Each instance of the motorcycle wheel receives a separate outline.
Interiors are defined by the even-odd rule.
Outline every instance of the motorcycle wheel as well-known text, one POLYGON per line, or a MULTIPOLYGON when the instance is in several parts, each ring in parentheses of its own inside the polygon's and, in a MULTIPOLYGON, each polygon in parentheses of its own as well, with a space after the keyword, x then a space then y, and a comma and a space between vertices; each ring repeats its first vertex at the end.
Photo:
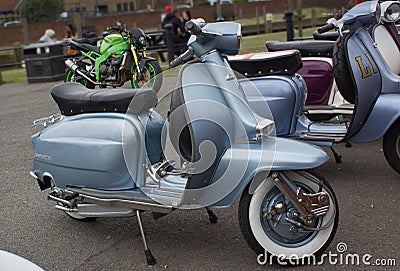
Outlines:
POLYGON ((400 174, 400 120, 397 120, 389 129, 385 134, 383 138, 383 149, 385 157, 390 166, 396 171, 400 174))
POLYGON ((346 100, 350 103, 354 104, 356 99, 356 90, 353 81, 352 74, 349 68, 346 56, 346 51, 345 45, 348 35, 343 35, 338 38, 334 47, 332 58, 333 64, 333 72, 336 84, 338 88, 340 93, 343 97, 346 100))
POLYGON ((256 190, 254 194, 248 194, 248 187, 242 194, 239 205, 239 222, 242 233, 246 241, 253 251, 268 258, 263 260, 272 263, 287 264, 295 265, 307 256, 313 255, 317 257, 329 246, 337 230, 339 218, 339 214, 337 200, 332 188, 326 180, 316 174, 309 171, 290 171, 284 173, 288 178, 294 182, 296 186, 303 188, 305 193, 315 193, 321 191, 329 193, 330 203, 330 207, 328 212, 325 216, 316 218, 315 223, 310 226, 316 228, 327 227, 319 231, 305 231, 301 228, 284 220, 294 210, 294 206, 274 184, 272 180, 268 180, 262 183, 256 190), (277 202, 283 202, 286 206, 286 210, 282 214, 277 213, 273 215, 273 219, 265 220, 264 215, 274 210, 277 202), (291 260, 294 254, 301 260, 293 264, 291 260), (322 181, 322 187, 318 186, 320 181, 322 181))
POLYGON ((85 79, 76 80, 75 77, 74 73, 73 71, 69 69, 66 75, 64 82, 77 82, 81 84, 87 88, 92 89, 96 88, 95 87, 95 85, 93 83, 89 82, 85 79))
MULTIPOLYGON (((147 84, 147 87, 151 88, 157 91, 161 88, 162 80, 162 70, 159 64, 156 60, 151 60, 146 63, 146 64, 142 71, 143 75, 143 79, 141 80, 135 81, 135 80, 134 76, 131 80, 132 89, 133 88, 138 89, 142 87, 147 84)), ((133 67, 132 70, 135 70, 135 67, 133 67)))

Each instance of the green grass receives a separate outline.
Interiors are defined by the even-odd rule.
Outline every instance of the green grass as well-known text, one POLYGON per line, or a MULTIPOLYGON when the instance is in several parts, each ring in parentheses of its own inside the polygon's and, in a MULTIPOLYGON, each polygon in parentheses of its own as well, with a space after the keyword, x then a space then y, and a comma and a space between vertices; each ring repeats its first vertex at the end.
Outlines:
MULTIPOLYGON (((265 41, 271 40, 286 41, 286 32, 275 32, 277 33, 263 34, 243 37, 242 42, 242 46, 239 54, 243 54, 257 52, 266 52, 265 41)), ((27 82, 26 70, 22 68, 18 69, 14 69, 0 72, 2 73, 3 83, 27 82)), ((303 34, 305 37, 309 36, 311 37, 316 28, 309 28, 307 29, 303 29, 303 34)), ((175 70, 168 70, 163 76, 175 76, 178 74, 178 70, 174 69, 175 70)), ((298 35, 297 30, 295 34, 296 38, 298 35)), ((164 72, 168 67, 163 67, 164 72)))
POLYGON ((7 83, 26 82, 27 82, 27 78, 26 71, 24 68, 18 68, 20 69, 15 69, 3 71, 1 72, 3 80, 3 84, 7 83))
MULTIPOLYGON (((242 46, 239 54, 243 54, 255 52, 263 52, 267 51, 265 46, 265 42, 269 40, 286 41, 286 32, 276 32, 274 33, 257 35, 253 36, 249 36, 243 37, 242 42, 242 46)), ((310 28, 306 29, 303 29, 303 36, 306 37, 311 37, 313 32, 316 31, 316 28, 310 28)), ((295 31, 295 36, 298 37, 298 33, 299 32, 295 31)))
MULTIPOLYGON (((311 18, 312 9, 315 9, 317 17, 321 16, 330 12, 328 9, 322 8, 304 8, 306 9, 302 9, 302 14, 304 18, 311 18)), ((253 25, 257 23, 257 21, 256 17, 252 18, 248 18, 235 20, 235 22, 237 22, 241 24, 242 25, 253 25)), ((284 21, 284 14, 280 13, 273 13, 273 21, 284 21)), ((262 11, 258 14, 260 14, 259 18, 259 22, 262 24, 264 21, 262 11)), ((297 12, 293 10, 294 16, 296 16, 297 12)))

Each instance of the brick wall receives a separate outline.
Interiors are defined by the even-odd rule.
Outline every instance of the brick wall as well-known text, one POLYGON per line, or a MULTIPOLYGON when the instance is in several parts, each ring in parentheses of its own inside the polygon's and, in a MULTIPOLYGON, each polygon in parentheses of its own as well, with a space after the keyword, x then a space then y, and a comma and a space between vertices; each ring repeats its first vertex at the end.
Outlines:
MULTIPOLYGON (((118 14, 94 18, 84 18, 83 25, 96 27, 96 31, 99 35, 109 26, 115 26, 116 21, 120 21, 126 24, 128 28, 136 26, 145 29, 161 29, 161 11, 156 11, 151 13, 134 13, 118 14)), ((264 8, 267 13, 283 13, 287 8, 287 1, 279 1, 264 2, 238 3, 231 5, 222 5, 223 13, 230 15, 235 14, 237 19, 240 13, 243 18, 255 17, 257 7, 261 16, 264 8)), ((65 25, 71 21, 62 21, 50 23, 37 23, 28 25, 29 42, 34 43, 41 37, 47 28, 51 28, 55 30, 57 39, 61 40, 65 34, 65 25)), ((24 40, 23 30, 22 26, 7 27, 7 28, 0 26, 0 47, 9 47, 17 44, 24 45, 24 40)), ((330 9, 336 8, 340 8, 347 5, 348 0, 325 1, 313 0, 302 0, 303 8, 321 6, 322 1, 324 6, 330 9)), ((191 10, 193 17, 202 17, 208 22, 214 22, 216 14, 216 7, 208 6, 195 7, 191 10)), ((294 4, 298 2, 291 0, 294 4)))

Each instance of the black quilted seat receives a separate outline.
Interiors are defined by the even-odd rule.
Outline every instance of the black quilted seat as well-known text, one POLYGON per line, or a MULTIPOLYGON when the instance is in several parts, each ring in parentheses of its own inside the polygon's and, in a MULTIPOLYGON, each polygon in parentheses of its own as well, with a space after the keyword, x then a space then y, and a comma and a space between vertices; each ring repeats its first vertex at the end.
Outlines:
POLYGON ((140 114, 146 112, 151 108, 155 107, 157 103, 157 95, 155 91, 151 89, 142 89, 138 90, 128 89, 105 89, 91 90, 78 83, 63 83, 55 86, 51 89, 51 95, 56 102, 60 110, 63 115, 73 115, 85 113, 106 112, 127 112, 129 107, 129 113, 134 114, 140 114))
POLYGON ((270 75, 292 75, 298 71, 302 67, 302 63, 300 55, 297 50, 286 50, 288 51, 272 52, 254 53, 241 55, 231 56, 228 57, 228 61, 232 69, 238 72, 247 77, 254 77, 270 75))
POLYGON ((100 54, 100 48, 84 42, 84 40, 81 40, 73 39, 68 42, 73 46, 73 47, 81 51, 87 52, 92 51, 96 52, 96 53, 100 54))
POLYGON ((310 56, 319 57, 332 57, 334 45, 335 45, 335 41, 330 41, 323 40, 319 41, 293 41, 287 42, 271 41, 267 41, 265 44, 269 52, 272 52, 286 50, 298 50, 302 57, 310 56))

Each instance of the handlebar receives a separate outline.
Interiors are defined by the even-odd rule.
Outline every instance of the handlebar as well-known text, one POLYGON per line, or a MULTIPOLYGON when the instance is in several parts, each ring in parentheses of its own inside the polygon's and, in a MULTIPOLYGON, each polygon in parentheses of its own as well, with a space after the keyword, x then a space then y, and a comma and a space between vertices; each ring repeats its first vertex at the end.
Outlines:
POLYGON ((107 31, 118 31, 118 32, 123 30, 119 27, 107 27, 107 31))
POLYGON ((196 36, 201 34, 202 32, 202 31, 201 27, 196 24, 196 23, 192 21, 188 21, 185 25, 185 27, 191 34, 196 35, 196 36))
POLYGON ((327 32, 333 29, 335 29, 335 28, 334 24, 330 23, 329 23, 325 25, 319 28, 318 28, 317 32, 320 34, 327 32))
POLYGON ((170 63, 170 67, 173 68, 174 68, 190 60, 194 55, 193 48, 189 47, 185 52, 178 57, 172 61, 170 63))

